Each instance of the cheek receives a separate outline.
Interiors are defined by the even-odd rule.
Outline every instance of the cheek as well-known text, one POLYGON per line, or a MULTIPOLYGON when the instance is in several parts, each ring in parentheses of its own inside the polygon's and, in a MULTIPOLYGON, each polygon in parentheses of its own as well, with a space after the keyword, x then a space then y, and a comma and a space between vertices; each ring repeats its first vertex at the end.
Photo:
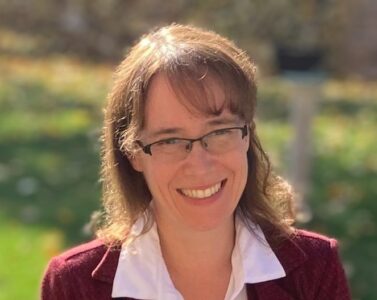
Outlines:
POLYGON ((248 173, 248 160, 247 156, 246 151, 245 152, 240 154, 237 159, 237 164, 235 161, 233 165, 234 170, 236 183, 238 186, 237 188, 238 192, 242 193, 245 187, 247 181, 248 173))
POLYGON ((172 181, 175 177, 175 170, 169 166, 156 164, 150 164, 147 166, 145 166, 143 173, 146 181, 151 192, 153 197, 157 197, 160 193, 166 193, 172 181))
POLYGON ((242 160, 241 161, 240 170, 241 181, 244 185, 246 183, 248 174, 248 161, 246 156, 245 154, 242 160))

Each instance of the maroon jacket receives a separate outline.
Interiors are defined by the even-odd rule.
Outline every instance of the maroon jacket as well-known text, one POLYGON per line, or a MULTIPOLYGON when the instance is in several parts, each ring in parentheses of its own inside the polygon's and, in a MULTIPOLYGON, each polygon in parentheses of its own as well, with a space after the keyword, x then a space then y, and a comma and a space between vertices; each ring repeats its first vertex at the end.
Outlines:
MULTIPOLYGON (((253 284, 247 284, 248 299, 269 300, 349 300, 350 296, 346 279, 337 251, 337 241, 315 233, 298 230, 293 239, 284 241, 279 248, 273 249, 286 272, 286 277, 274 280, 253 284)), ((42 282, 42 300, 106 300, 111 299, 112 286, 119 257, 120 249, 107 249, 98 239, 72 249, 51 260, 42 282)))

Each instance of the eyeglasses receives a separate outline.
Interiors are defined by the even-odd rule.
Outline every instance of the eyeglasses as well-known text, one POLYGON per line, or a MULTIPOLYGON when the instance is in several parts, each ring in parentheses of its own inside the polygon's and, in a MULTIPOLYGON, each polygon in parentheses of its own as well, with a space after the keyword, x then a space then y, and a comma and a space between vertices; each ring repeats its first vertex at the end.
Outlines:
POLYGON ((196 139, 176 138, 170 138, 157 141, 147 145, 143 145, 141 141, 137 140, 136 142, 143 151, 143 152, 152 156, 160 161, 167 162, 176 162, 185 159, 191 151, 194 142, 199 141, 202 147, 211 154, 223 154, 236 148, 240 145, 240 143, 248 133, 248 127, 246 125, 242 127, 234 127, 224 128, 212 131, 196 139))

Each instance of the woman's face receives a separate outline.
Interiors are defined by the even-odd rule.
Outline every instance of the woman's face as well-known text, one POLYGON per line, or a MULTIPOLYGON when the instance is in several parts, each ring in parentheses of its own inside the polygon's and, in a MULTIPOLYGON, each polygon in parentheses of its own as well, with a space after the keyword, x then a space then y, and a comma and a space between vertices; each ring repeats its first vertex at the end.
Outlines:
MULTIPOLYGON (((208 230, 223 226, 232 221, 233 214, 246 184, 248 169, 247 159, 246 155, 249 143, 249 135, 238 141, 239 145, 233 149, 223 154, 212 154, 206 151, 199 142, 195 142, 190 153, 182 160, 169 162, 165 160, 161 161, 155 156, 139 151, 131 161, 135 169, 143 174, 154 200, 153 207, 157 223, 184 229, 208 230)), ((179 101, 163 75, 157 75, 152 81, 148 91, 145 109, 145 125, 141 133, 141 141, 146 145, 162 139, 173 138, 190 138, 194 139, 214 130, 237 126, 241 127, 246 124, 238 117, 225 110, 218 116, 206 116, 202 114, 192 114, 179 101)), ((213 83, 210 88, 216 102, 220 105, 224 100, 222 90, 213 83)))

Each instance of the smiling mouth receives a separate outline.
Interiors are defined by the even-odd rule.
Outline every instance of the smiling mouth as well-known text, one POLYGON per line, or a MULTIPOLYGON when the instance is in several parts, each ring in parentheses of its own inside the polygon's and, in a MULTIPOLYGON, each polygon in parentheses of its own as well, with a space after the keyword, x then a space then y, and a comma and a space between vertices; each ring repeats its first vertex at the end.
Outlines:
POLYGON ((178 189, 178 192, 183 195, 192 198, 202 199, 203 198, 207 198, 219 192, 223 187, 225 185, 226 179, 223 180, 205 189, 178 189))

